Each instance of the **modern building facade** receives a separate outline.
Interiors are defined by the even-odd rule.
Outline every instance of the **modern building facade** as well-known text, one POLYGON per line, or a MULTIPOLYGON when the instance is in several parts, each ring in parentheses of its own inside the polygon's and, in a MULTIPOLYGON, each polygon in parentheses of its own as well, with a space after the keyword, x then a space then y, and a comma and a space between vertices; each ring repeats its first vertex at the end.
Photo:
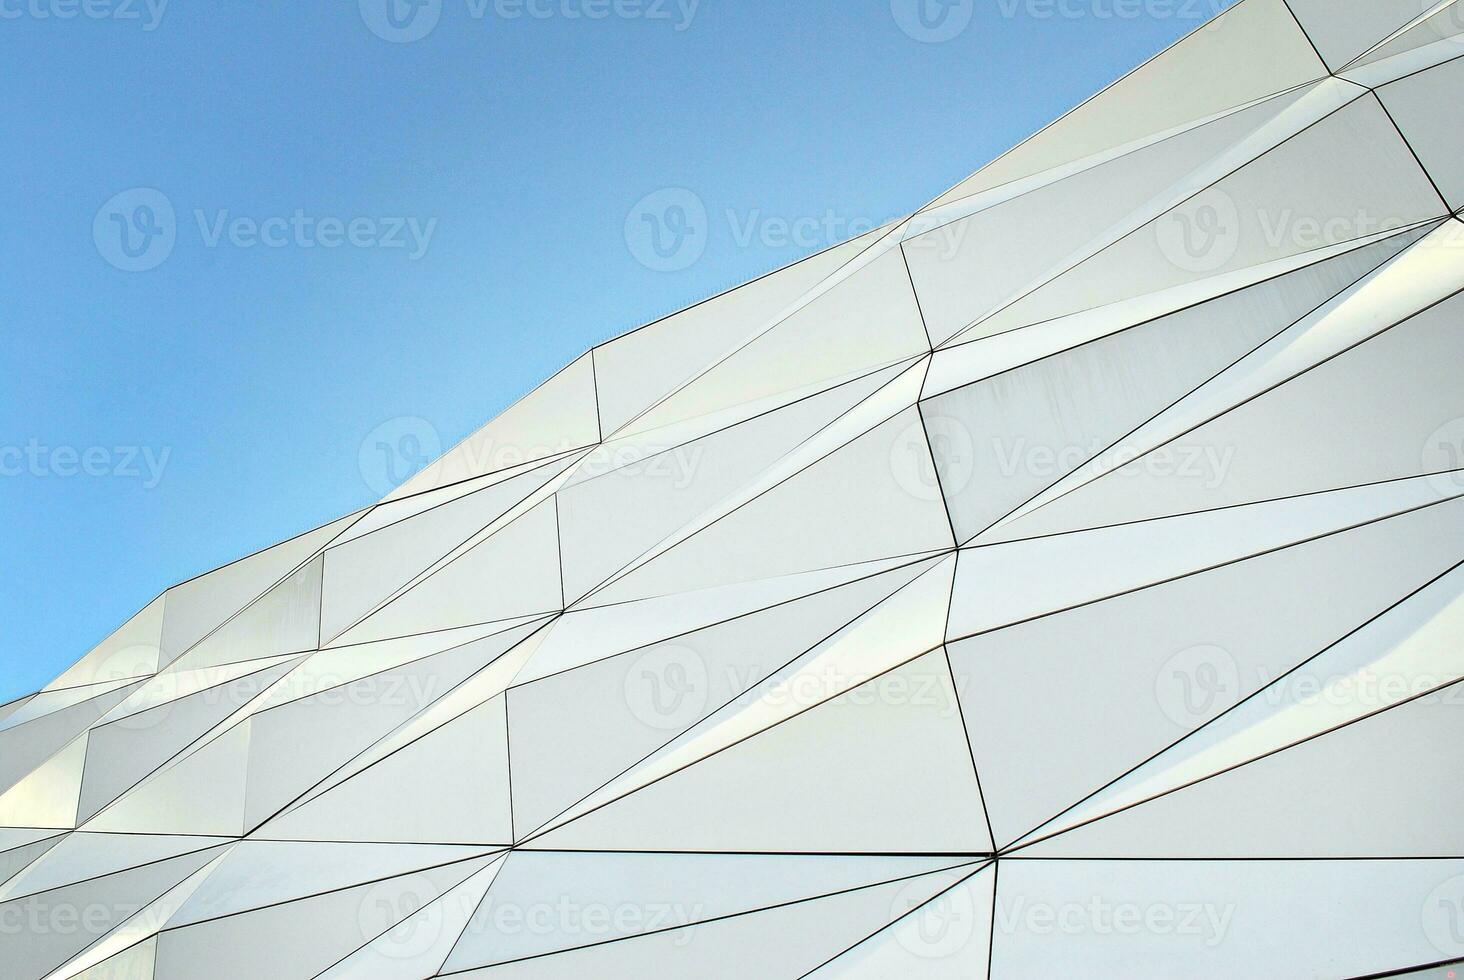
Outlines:
POLYGON ((712 978, 1304 977, 1437 976, 1464 956, 1464 107, 1464 0, 1246 0, 909 217, 593 349, 373 507, 167 590, 42 692, 0 708, 0 975, 18 980, 712 978))

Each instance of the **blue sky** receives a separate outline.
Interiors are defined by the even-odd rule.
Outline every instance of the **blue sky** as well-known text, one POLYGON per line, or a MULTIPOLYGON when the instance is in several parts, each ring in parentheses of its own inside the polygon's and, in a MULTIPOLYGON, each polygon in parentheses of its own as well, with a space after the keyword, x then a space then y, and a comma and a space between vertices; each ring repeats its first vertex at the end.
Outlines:
POLYGON ((231 3, 165 0, 0 0, 0 127, 7 148, 0 158, 0 613, 0 702, 39 688, 165 587, 372 502, 387 488, 360 451, 374 429, 403 417, 427 420, 425 452, 450 446, 589 346, 914 209, 1197 25, 1223 0, 337 0, 231 3), (639 201, 670 188, 690 190, 708 214, 695 261, 660 262, 626 223, 639 201))

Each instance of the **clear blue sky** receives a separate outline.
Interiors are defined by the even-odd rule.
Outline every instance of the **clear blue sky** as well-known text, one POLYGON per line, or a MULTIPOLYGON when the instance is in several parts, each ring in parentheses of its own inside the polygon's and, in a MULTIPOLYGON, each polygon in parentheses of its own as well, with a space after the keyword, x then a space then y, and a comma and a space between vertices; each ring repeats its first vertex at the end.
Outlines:
POLYGON ((262 0, 245 3, 144 0, 0 0, 0 197, 0 702, 38 688, 167 586, 372 502, 383 488, 358 462, 363 439, 386 419, 424 418, 446 448, 592 344, 818 250, 855 230, 917 208, 1000 152, 1196 26, 1219 0, 928 0, 923 21, 913 0, 417 0, 393 0, 262 0), (649 269, 626 242, 626 217, 642 197, 667 187, 691 189, 708 211, 705 253, 685 269, 649 269), (777 219, 825 225, 830 229, 784 241, 777 219))

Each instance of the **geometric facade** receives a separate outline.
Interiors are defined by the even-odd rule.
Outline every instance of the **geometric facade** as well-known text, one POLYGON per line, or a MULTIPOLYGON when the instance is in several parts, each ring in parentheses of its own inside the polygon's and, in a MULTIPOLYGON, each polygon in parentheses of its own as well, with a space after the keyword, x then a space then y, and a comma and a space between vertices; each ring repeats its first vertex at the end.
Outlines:
POLYGON ((375 506, 169 589, 42 692, 0 707, 0 975, 17 980, 727 978, 1285 977, 1436 976, 1464 957, 1464 208, 1464 0, 1245 0, 913 215, 593 349, 375 506))

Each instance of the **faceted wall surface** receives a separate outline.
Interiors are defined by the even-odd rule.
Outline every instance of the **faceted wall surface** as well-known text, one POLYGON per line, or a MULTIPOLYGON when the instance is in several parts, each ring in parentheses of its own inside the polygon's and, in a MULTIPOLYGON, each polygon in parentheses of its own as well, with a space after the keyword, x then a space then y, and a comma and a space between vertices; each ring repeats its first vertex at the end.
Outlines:
POLYGON ((593 349, 377 505, 168 590, 43 691, 0 708, 0 976, 21 980, 702 978, 1351 977, 1409 972, 1464 958, 1464 222, 1464 0, 1246 0, 910 217, 593 349))

